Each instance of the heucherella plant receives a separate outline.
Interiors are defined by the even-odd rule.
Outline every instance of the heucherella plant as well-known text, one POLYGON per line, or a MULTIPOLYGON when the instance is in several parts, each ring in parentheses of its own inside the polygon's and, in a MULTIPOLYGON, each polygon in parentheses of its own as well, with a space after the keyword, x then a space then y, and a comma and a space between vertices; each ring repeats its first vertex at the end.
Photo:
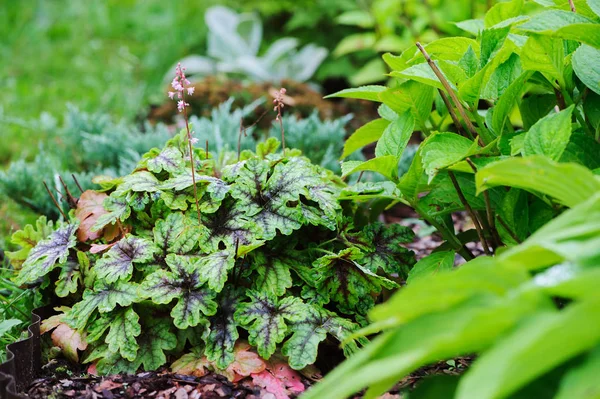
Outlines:
MULTIPOLYGON (((218 169, 212 155, 190 146, 186 128, 161 148, 147 152, 132 173, 121 178, 98 180, 102 190, 84 192, 66 222, 16 233, 24 243, 29 233, 36 240, 21 251, 18 284, 38 284, 57 295, 66 306, 46 326, 46 330, 60 327, 78 340, 58 341, 74 361, 83 349, 82 363, 92 363, 99 373, 133 372, 140 368, 150 371, 181 357, 175 366, 178 371, 199 363, 223 371, 236 361, 237 345, 247 345, 264 359, 283 357, 293 369, 302 369, 316 361, 320 343, 327 339, 343 342, 364 323, 364 315, 374 306, 383 290, 398 286, 391 277, 404 277, 415 261, 412 253, 401 245, 414 239, 412 231, 402 226, 362 225, 353 221, 354 204, 337 200, 346 185, 329 171, 311 163, 296 150, 288 148, 284 155, 277 151, 279 144, 274 137, 258 145, 255 152, 241 151, 239 161, 218 169), (200 217, 198 221, 193 190, 196 190, 200 217), (192 168, 196 171, 194 188, 192 168)), ((356 350, 359 341, 346 346, 346 354, 356 350)))

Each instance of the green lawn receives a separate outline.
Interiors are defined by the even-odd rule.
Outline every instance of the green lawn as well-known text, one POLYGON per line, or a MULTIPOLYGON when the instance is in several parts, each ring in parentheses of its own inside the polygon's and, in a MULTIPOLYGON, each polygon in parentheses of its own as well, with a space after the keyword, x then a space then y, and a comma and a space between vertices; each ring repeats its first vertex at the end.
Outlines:
POLYGON ((215 1, 114 0, 82 1, 60 0, 24 0, 20 1, 0 0, 0 59, 2 63, 0 70, 0 85, 3 89, 0 98, 0 165, 23 156, 32 157, 37 149, 36 142, 43 140, 43 132, 32 128, 28 122, 44 113, 60 118, 66 109, 66 104, 71 103, 85 111, 104 111, 119 117, 132 118, 142 113, 149 101, 160 100, 164 89, 162 79, 169 67, 181 57, 192 52, 202 51, 205 34, 203 13, 215 1))

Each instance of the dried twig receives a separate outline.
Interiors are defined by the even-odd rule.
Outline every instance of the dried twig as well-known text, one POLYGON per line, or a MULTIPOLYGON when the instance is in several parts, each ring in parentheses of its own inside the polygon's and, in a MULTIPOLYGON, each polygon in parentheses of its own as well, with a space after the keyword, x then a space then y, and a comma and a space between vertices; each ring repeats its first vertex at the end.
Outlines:
MULTIPOLYGON (((453 107, 448 98, 445 94, 443 90, 439 89, 438 90, 440 95, 449 112, 450 115, 458 131, 461 135, 465 136, 462 126, 455 113, 453 107)), ((470 131, 466 131, 469 139, 474 140, 474 138, 470 131)))
POLYGON ((573 13, 576 13, 576 8, 573 0, 569 0, 569 2, 570 8, 573 13))
POLYGON ((71 174, 71 176, 75 183, 78 188, 83 195, 83 193, 84 191, 81 186, 74 174, 71 174))
POLYGON ((67 223, 69 223, 69 221, 67 217, 62 209, 59 204, 55 197, 52 193, 47 184, 44 180, 43 182, 44 186, 45 186, 46 190, 51 198, 53 202, 67 223))

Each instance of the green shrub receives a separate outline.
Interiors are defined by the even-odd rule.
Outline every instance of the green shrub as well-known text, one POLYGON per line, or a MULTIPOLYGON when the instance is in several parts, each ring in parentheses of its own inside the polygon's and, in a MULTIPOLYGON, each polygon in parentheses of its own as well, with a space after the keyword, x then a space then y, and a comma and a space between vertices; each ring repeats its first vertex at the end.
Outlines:
MULTIPOLYGON (((397 80, 391 87, 369 86, 341 91, 338 95, 381 101, 380 118, 359 129, 347 140, 343 155, 376 141, 375 159, 362 163, 350 160, 342 165, 344 175, 370 169, 387 177, 396 187, 380 186, 381 195, 411 206, 444 236, 446 242, 415 265, 408 275, 408 285, 368 314, 373 323, 352 338, 384 332, 310 391, 305 398, 343 398, 368 386, 366 397, 371 399, 391 388, 398 380, 425 365, 463 355, 477 355, 466 375, 449 380, 436 378, 425 382, 423 391, 409 394, 418 398, 424 392, 438 392, 439 397, 473 398, 536 397, 583 398, 599 396, 595 376, 598 372, 600 339, 600 304, 596 289, 600 266, 600 179, 597 175, 600 159, 598 107, 600 87, 593 71, 600 58, 598 7, 577 1, 575 14, 566 2, 559 6, 545 6, 515 0, 496 4, 476 26, 480 26, 476 40, 460 37, 441 39, 420 48, 411 47, 398 56, 387 54, 383 56, 397 80), (402 178, 396 175, 398 161, 414 131, 422 132, 425 136, 408 171, 402 178), (456 211, 467 211, 476 228, 457 235, 449 216, 456 211), (476 240, 490 256, 475 258, 464 244, 476 240), (455 253, 471 261, 453 271, 455 253)), ((378 189, 357 187, 349 199, 374 198, 378 189)))

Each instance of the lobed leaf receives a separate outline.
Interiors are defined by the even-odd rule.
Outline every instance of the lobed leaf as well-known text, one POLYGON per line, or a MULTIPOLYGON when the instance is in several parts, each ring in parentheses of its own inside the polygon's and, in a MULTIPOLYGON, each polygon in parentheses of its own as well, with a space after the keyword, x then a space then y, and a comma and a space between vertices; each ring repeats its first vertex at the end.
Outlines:
POLYGON ((98 278, 103 279, 108 283, 112 283, 118 280, 129 279, 133 271, 133 263, 143 263, 152 260, 155 252, 155 248, 152 242, 146 239, 134 236, 130 234, 123 238, 98 260, 94 268, 98 278))

